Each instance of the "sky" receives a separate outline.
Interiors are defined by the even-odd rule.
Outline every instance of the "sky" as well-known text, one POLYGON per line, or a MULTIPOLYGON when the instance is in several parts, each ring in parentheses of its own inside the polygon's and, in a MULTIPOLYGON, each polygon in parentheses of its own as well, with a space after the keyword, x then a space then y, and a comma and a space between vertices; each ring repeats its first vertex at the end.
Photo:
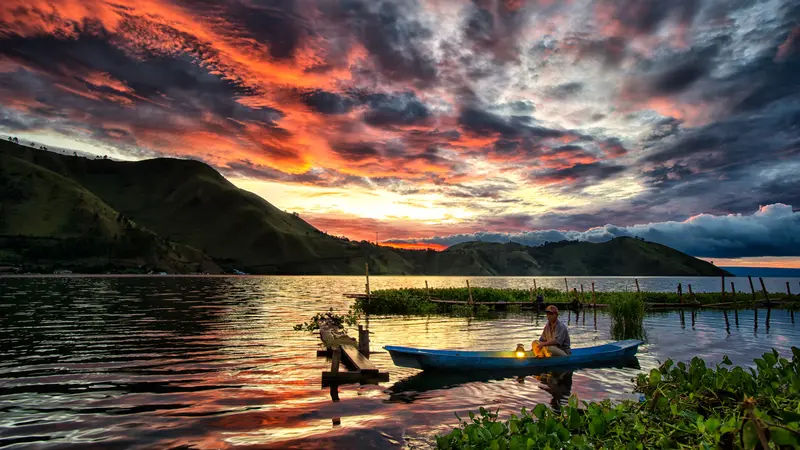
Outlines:
POLYGON ((441 248, 466 240, 515 241, 533 245, 561 239, 600 241, 623 235, 643 237, 719 263, 800 267, 800 154, 800 2, 793 0, 274 0, 187 0, 87 1, 5 0, 0 7, 0 133, 45 145, 130 160, 158 157, 194 158, 214 166, 233 183, 333 234, 401 246, 441 248))

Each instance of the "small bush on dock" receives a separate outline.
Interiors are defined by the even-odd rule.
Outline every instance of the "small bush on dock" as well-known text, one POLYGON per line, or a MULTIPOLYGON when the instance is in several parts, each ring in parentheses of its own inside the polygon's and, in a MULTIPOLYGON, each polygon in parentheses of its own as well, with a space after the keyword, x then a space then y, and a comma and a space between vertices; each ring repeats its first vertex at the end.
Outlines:
POLYGON ((319 329, 319 322, 323 320, 330 320, 337 326, 344 329, 344 325, 355 326, 358 324, 358 312, 353 308, 350 309, 346 315, 334 314, 332 307, 328 312, 322 313, 318 313, 312 317, 310 321, 294 325, 293 330, 296 331, 304 331, 311 332, 319 329))
POLYGON ((642 402, 626 401, 615 404, 607 400, 600 402, 580 402, 574 395, 566 406, 555 412, 542 403, 529 412, 524 408, 519 416, 512 414, 508 421, 498 421, 498 413, 481 408, 479 414, 469 413, 469 421, 459 418, 460 426, 447 435, 435 438, 439 449, 518 449, 551 448, 576 449, 616 448, 633 449, 668 448, 724 448, 728 449, 781 448, 800 448, 800 349, 792 346, 792 361, 783 358, 774 350, 755 360, 757 369, 728 368, 731 364, 727 357, 715 368, 706 367, 704 360, 694 357, 689 364, 668 360, 658 368, 635 378, 635 391, 643 394, 642 402))

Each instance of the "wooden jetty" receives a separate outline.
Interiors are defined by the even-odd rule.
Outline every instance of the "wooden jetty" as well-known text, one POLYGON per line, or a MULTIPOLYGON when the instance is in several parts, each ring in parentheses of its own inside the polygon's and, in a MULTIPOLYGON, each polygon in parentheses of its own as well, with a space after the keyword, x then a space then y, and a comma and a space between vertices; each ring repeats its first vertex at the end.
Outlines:
POLYGON ((339 327, 329 320, 321 320, 320 325, 320 339, 327 349, 317 352, 317 356, 330 356, 332 360, 331 370, 322 372, 322 387, 341 384, 356 383, 367 384, 390 380, 388 372, 381 371, 369 360, 368 337, 369 331, 359 327, 359 332, 361 340, 361 345, 353 338, 349 336, 339 327), (340 363, 344 363, 348 370, 343 372, 339 370, 340 363))

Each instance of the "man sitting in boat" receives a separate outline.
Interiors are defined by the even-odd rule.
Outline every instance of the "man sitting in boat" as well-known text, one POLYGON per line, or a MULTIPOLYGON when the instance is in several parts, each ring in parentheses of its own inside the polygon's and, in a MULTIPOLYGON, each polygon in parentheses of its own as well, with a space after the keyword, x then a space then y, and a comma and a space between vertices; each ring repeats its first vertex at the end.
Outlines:
POLYGON ((562 322, 558 320, 558 308, 553 305, 549 305, 545 310, 548 321, 538 341, 534 341, 532 345, 538 347, 538 351, 546 348, 552 356, 569 356, 571 353, 569 332, 566 326, 562 322))

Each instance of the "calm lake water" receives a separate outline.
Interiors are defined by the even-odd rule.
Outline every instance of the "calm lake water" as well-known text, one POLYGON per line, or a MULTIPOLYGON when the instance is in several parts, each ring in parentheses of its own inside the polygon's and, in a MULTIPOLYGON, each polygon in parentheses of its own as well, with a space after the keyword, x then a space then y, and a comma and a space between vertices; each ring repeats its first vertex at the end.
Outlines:
MULTIPOLYGON (((333 402, 330 389, 321 387, 320 375, 331 363, 314 355, 320 339, 309 333, 291 331, 293 325, 331 307, 343 313, 351 303, 341 293, 363 291, 364 277, 42 277, 38 278, 0 278, 0 447, 183 448, 430 448, 433 435, 445 433, 457 423, 453 413, 463 415, 482 406, 508 413, 543 402, 558 405, 574 394, 586 400, 633 398, 631 378, 669 358, 687 360, 697 355, 714 364, 727 354, 735 364, 752 365, 752 359, 773 347, 784 353, 800 342, 800 327, 786 310, 742 310, 725 318, 721 311, 652 314, 646 317, 647 341, 638 354, 638 366, 594 369, 507 377, 483 373, 444 376, 395 367, 381 346, 393 344, 432 348, 502 350, 537 337, 546 319, 531 312, 502 315, 490 320, 444 317, 369 317, 374 363, 390 373, 390 381, 376 385, 349 385, 338 387, 339 401, 333 402)), ((610 342, 608 316, 561 314, 569 326, 574 348, 610 342)), ((371 288, 425 286, 462 286, 465 277, 371 277, 371 288)), ((719 290, 719 278, 638 278, 643 290, 673 290, 678 282, 691 283, 696 291, 719 290)), ((570 286, 595 282, 598 290, 634 290, 632 278, 569 278, 570 286)), ((532 278, 469 278, 472 286, 532 287, 532 278)), ((800 291, 799 279, 765 279, 769 291, 783 291, 790 280, 793 292, 800 291)), ((536 277, 537 285, 563 288, 563 278, 536 277)), ((749 290, 747 279, 733 278, 738 290, 749 290)))

